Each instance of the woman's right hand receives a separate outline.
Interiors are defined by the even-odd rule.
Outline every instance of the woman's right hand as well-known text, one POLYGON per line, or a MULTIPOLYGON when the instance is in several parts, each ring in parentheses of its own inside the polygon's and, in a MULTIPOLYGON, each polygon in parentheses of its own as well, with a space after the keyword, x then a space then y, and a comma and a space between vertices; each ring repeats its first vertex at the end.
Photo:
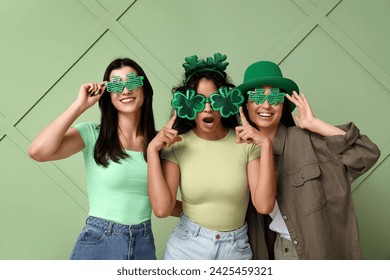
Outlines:
POLYGON ((240 107, 239 110, 240 117, 241 119, 242 125, 235 128, 236 130, 236 143, 238 144, 243 143, 254 144, 258 146, 263 147, 263 145, 271 145, 272 147, 272 141, 264 134, 259 130, 251 125, 244 115, 242 107, 240 107))
POLYGON ((163 148, 165 147, 169 148, 172 145, 177 142, 179 142, 183 139, 179 136, 178 135, 178 131, 172 128, 173 125, 177 116, 176 112, 175 110, 173 115, 169 121, 159 132, 149 144, 148 149, 150 150, 159 151, 163 148))
POLYGON ((48 161, 66 158, 82 150, 85 146, 80 134, 77 129, 71 126, 78 117, 86 110, 96 103, 101 97, 105 90, 104 82, 99 82, 97 83, 88 83, 81 85, 77 99, 73 102, 69 108, 44 129, 34 140, 30 146, 28 152, 31 158, 38 161, 48 161), (92 93, 96 93, 96 95, 91 95, 92 93))
POLYGON ((105 90, 105 82, 96 82, 94 83, 88 83, 81 85, 79 91, 78 96, 76 100, 76 103, 84 110, 86 110, 93 106, 101 97, 105 90))

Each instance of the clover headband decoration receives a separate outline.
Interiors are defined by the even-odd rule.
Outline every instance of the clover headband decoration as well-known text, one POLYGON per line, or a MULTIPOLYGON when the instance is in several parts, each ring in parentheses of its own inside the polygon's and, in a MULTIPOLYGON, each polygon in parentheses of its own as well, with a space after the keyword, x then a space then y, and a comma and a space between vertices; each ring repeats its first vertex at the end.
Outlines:
POLYGON ((118 93, 123 92, 125 86, 129 91, 134 90, 138 87, 143 86, 143 81, 144 77, 142 76, 136 76, 135 72, 132 72, 128 74, 127 73, 126 78, 127 78, 125 82, 121 82, 121 77, 119 76, 114 76, 112 77, 112 81, 108 82, 105 83, 108 92, 113 92, 116 94, 120 94, 118 93))
POLYGON ((226 118, 232 115, 237 114, 240 106, 243 102, 244 98, 239 89, 235 88, 229 91, 227 87, 221 87, 218 92, 211 94, 209 98, 207 98, 202 94, 197 93, 192 89, 187 89, 186 95, 179 91, 175 92, 173 98, 171 102, 172 106, 176 109, 178 116, 182 118, 186 118, 193 121, 196 117, 197 113, 201 112, 205 109, 205 105, 209 102, 212 109, 220 112, 222 117, 226 118))
POLYGON ((280 88, 272 88, 270 89, 271 93, 269 94, 264 94, 265 91, 264 88, 255 88, 255 90, 254 91, 250 90, 246 93, 250 96, 248 96, 248 99, 254 102, 258 105, 259 104, 263 104, 267 99, 270 105, 275 105, 275 106, 279 103, 283 103, 285 98, 286 93, 280 92, 280 88))
POLYGON ((207 57, 206 61, 202 59, 203 60, 198 60, 197 55, 193 55, 185 58, 185 62, 182 66, 184 67, 186 76, 185 85, 187 85, 188 81, 192 78, 194 74, 201 72, 209 71, 214 72, 219 74, 223 77, 226 77, 223 73, 226 69, 229 63, 225 61, 228 57, 219 53, 215 53, 213 58, 211 57, 207 57))

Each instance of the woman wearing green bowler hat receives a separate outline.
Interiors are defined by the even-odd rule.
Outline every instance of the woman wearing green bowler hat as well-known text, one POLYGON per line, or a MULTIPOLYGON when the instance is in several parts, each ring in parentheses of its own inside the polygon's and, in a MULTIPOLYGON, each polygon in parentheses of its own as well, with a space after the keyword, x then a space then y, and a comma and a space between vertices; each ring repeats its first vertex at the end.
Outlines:
POLYGON ((246 98, 246 104, 243 108, 243 126, 236 128, 238 137, 244 126, 253 126, 259 134, 266 135, 273 142, 277 179, 277 199, 274 210, 269 215, 259 215, 250 204, 247 215, 248 230, 254 258, 287 259, 362 259, 357 222, 351 194, 351 185, 354 180, 369 170, 378 160, 380 152, 377 146, 367 137, 361 134, 358 129, 352 122, 344 125, 333 126, 315 117, 307 100, 294 81, 283 77, 280 68, 274 62, 260 61, 249 66, 245 72, 244 83, 238 86, 246 98), (296 126, 291 113, 296 107, 299 113, 295 116, 296 126))

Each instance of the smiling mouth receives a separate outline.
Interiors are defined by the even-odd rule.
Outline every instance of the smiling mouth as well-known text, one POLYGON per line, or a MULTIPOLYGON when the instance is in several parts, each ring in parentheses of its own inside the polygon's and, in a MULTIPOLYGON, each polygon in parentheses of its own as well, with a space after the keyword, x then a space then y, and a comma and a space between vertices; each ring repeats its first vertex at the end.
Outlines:
POLYGON ((128 103, 133 101, 136 99, 133 97, 131 98, 127 98, 120 100, 122 103, 128 103))
POLYGON ((272 116, 274 114, 268 113, 259 113, 257 114, 261 117, 266 117, 267 118, 272 116))

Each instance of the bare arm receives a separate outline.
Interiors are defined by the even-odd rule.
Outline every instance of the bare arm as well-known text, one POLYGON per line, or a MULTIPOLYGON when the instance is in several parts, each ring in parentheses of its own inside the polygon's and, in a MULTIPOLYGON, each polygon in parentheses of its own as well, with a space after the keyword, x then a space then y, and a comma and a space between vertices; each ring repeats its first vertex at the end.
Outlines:
POLYGON ((90 92, 104 92, 104 83, 89 83, 81 86, 79 91, 78 98, 71 105, 68 109, 44 129, 34 140, 28 149, 28 153, 30 157, 37 161, 48 161, 66 158, 78 152, 84 148, 84 143, 78 131, 74 128, 70 128, 73 122, 85 111, 98 101, 101 96, 101 94, 90 96, 90 92))
MULTIPOLYGON (((340 161, 345 165, 348 172, 348 179, 351 184, 358 177, 366 172, 375 164, 379 157, 380 151, 376 145, 365 135, 361 135, 359 129, 352 123, 338 127, 326 123, 319 119, 315 118, 308 102, 304 94, 298 95, 295 91, 292 96, 285 95, 287 98, 296 105, 299 111, 299 114, 295 116, 299 126, 314 132, 319 135, 324 137, 328 147, 339 155, 340 161)), ((314 145, 318 141, 313 141, 314 145)), ((315 135, 310 136, 315 138, 315 135)))
POLYGON ((174 217, 181 217, 179 216, 183 213, 182 202, 183 201, 176 200, 175 206, 174 207, 170 215, 174 217))
POLYGON ((273 209, 275 204, 276 194, 276 174, 274 162, 273 149, 271 142, 270 144, 263 144, 261 147, 261 155, 259 159, 253 160, 248 164, 248 181, 251 193, 252 201, 258 213, 265 214, 271 213, 273 209))
POLYGON ((176 202, 176 198, 180 175, 180 170, 178 165, 169 161, 165 160, 160 161, 159 152, 163 147, 169 147, 174 143, 181 140, 178 136, 178 132, 171 128, 176 117, 176 113, 168 123, 155 137, 149 144, 147 152, 148 158, 148 192, 154 214, 158 217, 166 217, 170 215, 174 209, 176 202))
POLYGON ((327 123, 315 117, 309 104, 303 92, 301 92, 301 97, 294 91, 292 96, 286 94, 286 98, 296 105, 297 109, 299 110, 299 114, 295 115, 294 117, 297 122, 298 126, 303 129, 307 129, 320 135, 324 136, 345 135, 345 131, 344 131, 337 127, 333 125, 327 123))
POLYGON ((273 148, 271 140, 261 132, 249 124, 244 115, 240 107, 240 114, 243 125, 236 128, 236 143, 250 143, 258 145, 261 150, 261 155, 259 159, 252 160, 248 163, 247 170, 248 182, 251 194, 253 204, 258 212, 264 214, 270 213, 274 207, 276 195, 276 174, 274 161, 273 148))

